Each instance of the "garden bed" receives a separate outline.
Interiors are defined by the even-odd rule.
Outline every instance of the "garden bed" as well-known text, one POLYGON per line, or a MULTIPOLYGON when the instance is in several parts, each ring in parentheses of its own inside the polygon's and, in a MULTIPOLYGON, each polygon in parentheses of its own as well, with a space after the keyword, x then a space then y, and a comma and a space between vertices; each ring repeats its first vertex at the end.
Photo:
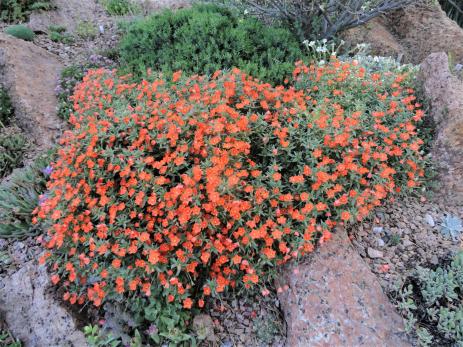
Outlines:
MULTIPOLYGON (((383 289, 406 319, 406 327, 413 341, 430 341, 421 325, 435 324, 420 311, 425 302, 419 291, 416 269, 420 266, 436 269, 450 264, 461 249, 463 205, 456 201, 449 203, 438 196, 425 197, 430 139, 421 135, 431 132, 423 121, 422 101, 415 98, 417 68, 390 59, 345 55, 337 59, 337 46, 327 41, 299 42, 300 28, 284 20, 270 25, 265 13, 260 13, 262 21, 227 8, 204 5, 145 17, 152 7, 121 0, 106 0, 84 4, 93 10, 88 21, 82 20, 67 27, 52 24, 23 37, 52 54, 65 67, 54 91, 57 114, 66 125, 53 127, 52 134, 64 132, 59 145, 50 137, 39 148, 54 147, 47 162, 22 159, 10 167, 0 188, 9 205, 0 210, 8 239, 0 239, 0 279, 6 283, 27 267, 44 289, 43 297, 61 309, 68 323, 52 331, 82 342, 84 332, 90 346, 158 345, 285 346, 288 332, 279 296, 289 285, 274 286, 281 264, 310 260, 310 253, 331 240, 335 227, 347 227, 353 246, 377 277, 383 289), (411 284, 415 285, 413 298, 419 305, 417 323, 409 317, 413 309, 403 303, 412 296, 403 291, 411 284), (35 263, 47 263, 52 284, 44 282, 35 263), (6 183, 15 181, 22 188, 14 191, 6 183)), ((441 330, 428 329, 441 344, 460 341, 457 332, 445 333, 441 330)), ((12 336, 1 333, 19 325, 7 326, 0 320, 0 345, 14 346, 12 336)), ((21 117, 19 136, 30 131, 40 141, 37 130, 21 117)), ((449 298, 440 298, 440 305, 456 308, 449 298)), ((29 345, 32 337, 12 331, 29 345)), ((59 18, 60 8, 49 18, 59 18)))

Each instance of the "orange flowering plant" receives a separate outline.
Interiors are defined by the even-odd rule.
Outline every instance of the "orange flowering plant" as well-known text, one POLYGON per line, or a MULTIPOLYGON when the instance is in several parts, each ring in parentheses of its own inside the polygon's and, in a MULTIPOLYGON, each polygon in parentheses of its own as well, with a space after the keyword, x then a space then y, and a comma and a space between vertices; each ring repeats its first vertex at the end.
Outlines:
POLYGON ((70 118, 72 129, 65 133, 48 185, 49 192, 36 210, 36 220, 48 224, 48 232, 42 239, 48 250, 42 260, 47 260, 54 273, 52 280, 67 288, 64 298, 72 303, 90 302, 99 307, 104 301, 118 301, 144 297, 185 310, 204 307, 206 296, 217 296, 229 288, 246 288, 266 285, 276 273, 276 266, 313 250, 316 243, 328 240, 334 225, 362 219, 390 193, 415 187, 422 172, 419 150, 422 142, 418 137, 415 124, 423 116, 404 75, 370 73, 353 62, 341 62, 334 58, 324 66, 297 64, 293 74, 294 88, 275 87, 260 82, 236 69, 229 72, 217 72, 210 78, 202 76, 185 77, 178 72, 168 79, 150 74, 139 83, 132 83, 127 76, 118 77, 115 71, 92 70, 75 90, 74 111, 70 118))

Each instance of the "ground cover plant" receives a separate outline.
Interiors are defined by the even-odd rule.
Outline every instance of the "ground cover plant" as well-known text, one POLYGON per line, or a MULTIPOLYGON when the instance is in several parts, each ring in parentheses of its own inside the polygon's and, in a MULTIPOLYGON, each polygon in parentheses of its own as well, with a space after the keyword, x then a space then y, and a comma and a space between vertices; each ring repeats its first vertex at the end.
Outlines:
POLYGON ((422 267, 417 268, 398 292, 396 299, 398 308, 406 319, 406 327, 408 332, 416 335, 421 346, 443 345, 447 346, 463 346, 463 307, 462 303, 463 283, 463 252, 459 251, 448 265, 444 265, 433 269, 422 267))
POLYGON ((126 29, 120 44, 120 64, 131 72, 141 76, 149 68, 167 73, 180 70, 187 74, 212 74, 219 69, 237 67, 259 79, 276 84, 281 84, 290 74, 296 61, 302 59, 301 42, 288 30, 283 28, 268 26, 253 18, 241 18, 228 9, 210 5, 199 5, 192 8, 175 11, 167 11, 136 21, 126 29))
POLYGON ((0 86, 0 127, 1 125, 5 126, 9 124, 11 118, 13 117, 14 113, 13 107, 11 101, 11 100, 7 92, 4 88, 0 86))
POLYGON ((120 16, 137 13, 140 11, 139 7, 134 4, 131 0, 103 0, 102 3, 105 9, 108 13, 110 15, 116 16, 120 16))
POLYGON ((7 34, 26 41, 33 41, 35 37, 35 33, 30 29, 27 27, 23 25, 18 24, 16 25, 12 25, 6 28, 5 31, 7 34))
POLYGON ((37 226, 32 225, 32 212, 40 202, 39 197, 46 192, 46 180, 52 169, 47 166, 52 156, 51 154, 40 155, 31 165, 11 174, 8 181, 0 184, 0 219, 2 222, 0 225, 0 238, 21 238, 34 235, 38 232, 37 226))
POLYGON ((275 87, 258 81, 237 69, 226 72, 217 71, 212 77, 184 77, 180 71, 166 78, 149 73, 138 83, 104 69, 90 71, 74 92, 74 112, 70 118, 71 129, 63 138, 48 186, 49 192, 35 212, 34 222, 42 221, 48 230, 42 241, 49 250, 40 261, 48 261, 54 273, 52 280, 65 288, 64 300, 81 304, 89 301, 98 307, 108 304, 120 305, 131 314, 133 326, 149 332, 142 337, 156 343, 167 340, 177 343, 191 339, 185 332, 191 312, 203 308, 209 296, 220 297, 225 291, 258 288, 264 293, 275 274, 277 265, 312 251, 317 243, 328 241, 335 225, 360 220, 391 193, 415 188, 422 174, 420 150, 422 142, 417 136, 416 127, 422 116, 405 73, 369 72, 355 62, 342 62, 334 58, 322 65, 306 65, 299 63, 293 73, 294 88, 275 87))
POLYGON ((26 138, 18 127, 14 126, 6 127, 2 127, 0 124, 0 178, 2 178, 9 174, 14 168, 18 167, 22 164, 23 158, 27 148, 28 142, 26 138))

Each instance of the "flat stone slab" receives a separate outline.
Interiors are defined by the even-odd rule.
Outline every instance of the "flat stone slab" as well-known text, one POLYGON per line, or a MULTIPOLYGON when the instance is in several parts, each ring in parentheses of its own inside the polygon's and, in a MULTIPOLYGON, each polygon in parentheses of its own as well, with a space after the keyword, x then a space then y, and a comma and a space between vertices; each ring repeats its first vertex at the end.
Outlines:
POLYGON ((277 286, 290 288, 278 294, 287 324, 287 346, 309 347, 334 346, 352 347, 357 346, 394 347, 411 346, 407 340, 402 319, 397 313, 382 289, 374 274, 354 249, 344 229, 338 229, 331 239, 322 245, 311 255, 300 264, 291 263, 283 267, 277 286))
POLYGON ((49 290, 52 285, 45 268, 32 261, 27 263, 19 270, 10 276, 2 279, 2 283, 0 287, 0 313, 13 335, 22 341, 24 347, 86 347, 87 343, 83 333, 76 328, 73 318, 60 304, 49 290))

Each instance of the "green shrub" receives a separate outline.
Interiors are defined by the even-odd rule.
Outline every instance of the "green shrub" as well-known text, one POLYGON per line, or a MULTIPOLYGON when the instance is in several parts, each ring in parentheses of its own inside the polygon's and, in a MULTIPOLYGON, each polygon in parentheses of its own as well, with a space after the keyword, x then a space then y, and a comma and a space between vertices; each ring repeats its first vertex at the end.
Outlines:
POLYGON ((53 9, 54 7, 50 2, 46 1, 38 1, 36 2, 35 2, 28 8, 32 11, 47 11, 53 9))
POLYGON ((66 32, 66 27, 58 25, 50 25, 52 26, 48 26, 50 27, 48 28, 50 32, 53 32, 62 33, 66 32))
POLYGON ((74 40, 72 36, 68 33, 66 33, 66 28, 59 26, 52 26, 50 27, 49 28, 49 36, 52 41, 57 42, 68 43, 72 43, 74 40))
POLYGON ((53 7, 48 0, 44 1, 30 0, 2 0, 0 3, 0 20, 2 21, 12 23, 10 22, 26 21, 31 11, 36 10, 48 10, 53 7))
POLYGON ((11 101, 9 96, 7 92, 4 88, 0 87, 0 130, 3 124, 3 126, 5 126, 9 124, 10 120, 14 113, 11 101))
POLYGON ((76 30, 76 34, 83 39, 90 40, 94 39, 97 35, 97 29, 94 23, 93 23, 89 21, 80 21, 77 25, 76 30))
POLYGON ((15 127, 0 127, 0 178, 1 178, 9 174, 14 168, 19 167, 22 163, 23 157, 27 147, 28 142, 26 138, 22 133, 19 128, 15 127))
POLYGON ((34 235, 37 231, 37 227, 32 224, 32 213, 40 201, 40 196, 45 193, 46 187, 46 179, 51 174, 52 170, 49 164, 51 158, 51 154, 46 154, 38 157, 31 165, 20 170, 15 171, 11 176, 8 182, 5 182, 0 185, 0 219, 2 222, 0 225, 0 238, 19 238, 34 235))
POLYGON ((26 41, 31 41, 35 38, 35 34, 32 30, 27 27, 23 25, 13 25, 11 26, 10 26, 5 29, 5 33, 20 39, 22 39, 26 41))
POLYGON ((135 22, 129 26, 120 43, 120 58, 121 66, 126 67, 132 72, 138 75, 142 74, 148 68, 170 72, 180 70, 187 74, 207 74, 211 75, 218 70, 236 67, 264 81, 280 84, 291 74, 295 61, 300 60, 303 56, 300 45, 296 38, 286 29, 268 26, 255 19, 241 19, 229 10, 209 5, 202 5, 173 12, 169 10, 135 22))
POLYGON ((114 16, 121 16, 125 15, 132 14, 139 12, 139 8, 130 0, 103 0, 103 5, 108 14, 114 16))
POLYGON ((266 289, 278 273, 275 266, 312 251, 318 242, 328 242, 334 226, 362 219, 395 192, 414 189, 422 176, 420 149, 422 142, 418 137, 415 124, 422 118, 405 73, 381 72, 370 73, 354 62, 343 62, 333 59, 321 66, 298 64, 293 72, 295 88, 276 87, 259 82, 237 69, 208 76, 183 77, 180 71, 165 80, 147 72, 145 80, 133 84, 115 71, 91 70, 74 92, 74 113, 70 118, 71 129, 63 140, 48 187, 49 195, 37 210, 37 221, 42 221, 47 231, 45 245, 50 251, 43 257, 55 270, 53 281, 65 287, 64 299, 74 303, 90 302, 108 312, 110 306, 120 326, 145 333, 152 323, 156 329, 142 338, 159 346, 164 340, 179 344, 191 340, 186 330, 193 311, 202 309, 208 296, 221 297, 226 290, 266 289))
POLYGON ((463 251, 460 251, 453 259, 450 265, 439 267, 434 270, 427 268, 419 267, 407 280, 403 288, 397 294, 398 299, 397 306, 406 320, 406 327, 409 333, 416 334, 421 346, 459 346, 463 345, 463 251))

